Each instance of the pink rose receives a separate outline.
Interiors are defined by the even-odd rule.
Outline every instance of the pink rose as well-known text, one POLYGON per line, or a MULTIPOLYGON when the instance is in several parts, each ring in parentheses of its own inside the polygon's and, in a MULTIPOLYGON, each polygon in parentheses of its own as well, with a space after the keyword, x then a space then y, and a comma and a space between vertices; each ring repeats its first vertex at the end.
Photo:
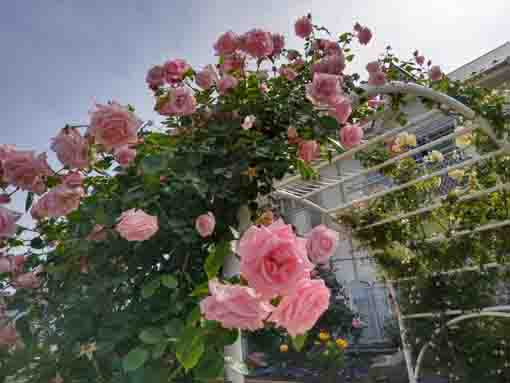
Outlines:
POLYGON ((334 41, 326 40, 322 40, 322 48, 324 52, 328 55, 338 55, 343 57, 343 53, 341 48, 338 42, 334 41))
POLYGON ((217 41, 214 45, 215 50, 218 55, 225 55, 230 54, 237 50, 240 45, 240 41, 238 36, 232 31, 228 31, 223 34, 219 37, 217 41))
POLYGON ((208 213, 200 215, 196 220, 195 223, 195 227, 200 236, 204 238, 210 236, 214 231, 216 223, 215 217, 212 212, 208 212, 208 213))
POLYGON ((158 217, 150 215, 141 210, 131 209, 130 210, 123 212, 115 228, 121 237, 129 241, 143 241, 148 239, 154 235, 158 230, 158 217))
POLYGON ((319 104, 324 103, 329 104, 335 101, 341 91, 339 77, 335 75, 324 73, 316 73, 313 78, 312 84, 306 84, 306 94, 309 99, 315 104, 319 104))
POLYGON ((363 137, 363 130, 361 126, 357 124, 346 124, 340 131, 340 141, 343 147, 348 150, 360 144, 363 137))
POLYGON ((161 115, 176 116, 185 116, 190 115, 195 112, 197 105, 196 99, 191 93, 190 89, 183 87, 171 88, 169 92, 169 97, 166 103, 162 105, 159 111, 161 115))
POLYGON ((0 204, 9 204, 11 201, 11 197, 7 194, 1 194, 0 197, 0 204))
POLYGON ((313 26, 310 18, 306 16, 304 16, 297 19, 294 26, 296 35, 301 38, 306 38, 310 36, 310 35, 313 31, 313 26))
POLYGON ((38 274, 44 270, 39 266, 33 270, 29 272, 18 275, 12 280, 12 285, 18 289, 22 288, 31 289, 36 289, 40 287, 41 283, 40 278, 39 280, 38 274))
POLYGON ((300 58, 301 54, 296 50, 288 50, 287 52, 287 56, 288 60, 292 61, 298 58, 300 58))
POLYGON ((74 171, 76 172, 70 172, 66 174, 63 178, 63 183, 68 186, 68 187, 73 188, 81 187, 83 183, 84 179, 84 177, 81 173, 74 171))
POLYGON ((224 57, 223 62, 221 65, 221 70, 222 74, 227 73, 238 71, 243 73, 246 60, 246 55, 240 52, 235 52, 224 57))
MULTIPOLYGON (((12 269, 12 263, 10 257, 0 255, 0 273, 10 273, 12 269)), ((1 316, 0 314, 0 318, 1 320, 1 316)), ((0 313, 1 315, 1 311, 0 313)))
POLYGON ((369 74, 382 71, 381 70, 381 67, 379 61, 375 61, 371 62, 366 65, 366 69, 369 73, 369 74))
POLYGON ((17 227, 16 223, 22 215, 6 208, 0 206, 0 238, 8 238, 13 236, 16 232, 17 227))
POLYGON ((253 115, 249 115, 247 116, 246 116, 241 126, 243 130, 250 130, 253 126, 256 120, 256 117, 253 115))
POLYGON ((335 75, 340 75, 345 68, 345 59, 343 54, 333 54, 335 55, 330 55, 323 58, 317 62, 312 65, 312 74, 321 73, 325 73, 335 75))
POLYGON ((163 86, 165 81, 165 71, 163 67, 159 65, 156 65, 149 70, 146 76, 146 82, 149 86, 150 88, 154 90, 161 86, 163 86))
POLYGON ((165 76, 165 80, 170 84, 174 84, 182 81, 185 75, 191 68, 191 67, 185 60, 181 59, 176 59, 165 62, 163 67, 165 76))
POLYGON ((13 152, 16 150, 15 146, 12 145, 0 144, 0 162, 5 160, 8 156, 8 154, 13 152))
POLYGON ((327 263, 329 259, 334 253, 337 247, 339 238, 339 233, 326 227, 325 225, 319 225, 305 235, 308 239, 307 246, 308 255, 311 261, 316 264, 322 264, 327 263))
POLYGON ((126 108, 116 102, 112 102, 106 105, 97 104, 95 110, 90 113, 91 119, 87 134, 95 138, 95 142, 104 146, 108 150, 129 144, 137 143, 137 132, 143 122, 135 115, 126 108))
POLYGON ((202 300, 200 304, 201 311, 207 320, 218 321, 224 328, 233 329, 237 328, 245 330, 254 330, 262 328, 264 325, 263 321, 268 317, 273 308, 270 304, 263 301, 261 299, 252 288, 235 285, 228 285, 219 283, 217 279, 209 281, 209 290, 211 295, 202 300))
POLYGON ((71 188, 65 184, 60 184, 49 191, 38 200, 31 210, 31 214, 34 219, 39 219, 51 217, 58 217, 66 215, 79 208, 81 198, 85 195, 83 188, 79 187, 75 188, 71 188))
MULTIPOLYGON (((19 273, 22 269, 26 258, 22 255, 12 256, 6 256, 0 255, 0 273, 19 273)), ((2 312, 0 306, 0 321, 2 312)))
POLYGON ((335 102, 335 103, 330 106, 330 114, 335 117, 340 124, 345 124, 350 116, 352 112, 352 108, 351 101, 344 97, 339 97, 335 102))
POLYGON ((212 65, 207 65, 204 69, 196 74, 195 80, 198 86, 199 86, 203 89, 208 89, 212 86, 218 81, 218 77, 214 68, 212 65))
POLYGON ((308 163, 319 157, 320 151, 320 145, 314 140, 304 140, 299 143, 299 158, 308 163))
POLYGON ((261 29, 252 29, 244 34, 242 37, 242 50, 249 54, 251 56, 258 59, 271 55, 274 49, 272 36, 271 33, 265 31, 261 29))
POLYGON ((61 130, 57 137, 52 138, 51 149, 55 152, 60 162, 69 168, 84 168, 88 166, 89 162, 89 156, 88 152, 89 148, 87 140, 84 138, 76 128, 70 128, 66 127, 61 130))
POLYGON ((277 326, 285 328, 290 335, 293 336, 304 334, 313 327, 320 317, 329 308, 330 292, 323 280, 315 280, 303 279, 295 286, 289 295, 285 296, 270 316, 269 321, 274 322, 277 326))
POLYGON ((352 326, 354 329, 358 329, 363 328, 364 324, 360 319, 354 318, 353 318, 352 322, 352 326))
POLYGON ((372 86, 383 86, 386 82, 386 74, 381 71, 377 71, 379 72, 374 72, 370 73, 368 81, 368 84, 372 86))
POLYGON ((218 90, 220 94, 225 95, 230 89, 235 88, 238 84, 238 80, 234 77, 230 75, 224 75, 219 81, 218 86, 218 90))
POLYGON ((423 55, 419 55, 418 57, 417 55, 415 59, 418 65, 423 66, 423 65, 425 62, 425 57, 423 55))
POLYGON ((128 145, 115 149, 114 155, 117 162, 123 167, 128 167, 133 160, 135 159, 136 155, 136 150, 131 148, 130 149, 128 145))
POLYGON ((285 45, 285 39, 283 35, 279 34, 272 34, 273 48, 272 56, 279 56, 283 50, 285 45))
POLYGON ((442 77, 442 72, 439 66, 435 65, 437 66, 432 66, 429 71, 429 77, 431 81, 439 81, 442 77))
POLYGON ((35 156, 34 151, 27 151, 15 150, 6 154, 8 155, 3 161, 4 181, 25 190, 37 192, 44 191, 44 185, 41 177, 51 175, 52 172, 47 163, 45 153, 35 156))
POLYGON ((291 68, 287 66, 282 66, 281 68, 280 66, 279 72, 281 76, 286 78, 287 80, 292 81, 297 77, 297 73, 291 68))
POLYGON ((359 41, 361 45, 366 45, 370 42, 372 38, 372 34, 371 30, 367 27, 363 27, 358 25, 357 31, 357 36, 359 41))
POLYGON ((255 289, 264 298, 272 298, 279 295, 286 294, 294 290, 296 285, 300 280, 308 278, 313 267, 306 255, 306 240, 295 236, 291 226, 284 224, 282 220, 278 221, 268 226, 251 226, 244 234, 239 242, 238 251, 241 258, 241 264, 240 268, 241 274, 248 282, 249 286, 255 289))
POLYGON ((299 138, 298 133, 296 128, 292 126, 289 126, 287 129, 287 137, 290 144, 295 144, 299 143, 299 138))
POLYGON ((269 92, 269 88, 266 83, 261 83, 259 87, 260 91, 265 94, 267 94, 269 92))
POLYGON ((0 346, 11 346, 17 343, 18 339, 18 334, 17 332, 14 324, 8 324, 0 328, 0 346))

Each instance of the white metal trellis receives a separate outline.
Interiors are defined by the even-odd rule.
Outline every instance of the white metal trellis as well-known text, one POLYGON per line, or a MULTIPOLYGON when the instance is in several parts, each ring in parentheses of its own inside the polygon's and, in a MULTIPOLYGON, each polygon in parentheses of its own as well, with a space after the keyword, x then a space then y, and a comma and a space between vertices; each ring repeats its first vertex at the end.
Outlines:
MULTIPOLYGON (((295 201, 321 214, 323 223, 335 222, 343 212, 358 205, 410 187, 424 181, 437 177, 446 176, 450 171, 471 166, 503 154, 510 153, 510 144, 505 140, 498 140, 488 121, 463 104, 447 95, 413 83, 391 82, 383 86, 364 86, 365 96, 400 94, 428 99, 440 105, 440 110, 436 109, 421 114, 402 126, 396 123, 397 112, 389 111, 377 113, 371 118, 380 120, 384 132, 369 139, 360 145, 336 156, 330 161, 317 161, 311 165, 317 171, 351 158, 355 155, 404 131, 410 131, 433 120, 443 113, 451 113, 473 121, 472 127, 462 131, 455 131, 391 158, 383 163, 356 172, 348 172, 339 176, 320 176, 315 180, 302 180, 299 175, 291 176, 276 184, 276 197, 295 201), (333 207, 326 207, 316 202, 319 194, 336 188, 343 189, 346 185, 357 181, 362 183, 364 178, 390 165, 435 148, 438 144, 445 143, 474 129, 480 129, 497 144, 498 149, 482 155, 475 154, 470 158, 423 175, 402 184, 386 185, 382 190, 340 203, 333 207)), ((427 343, 420 353, 415 366, 412 359, 411 351, 406 340, 406 330, 404 320, 435 316, 439 313, 421 313, 405 316, 401 312, 394 294, 396 310, 403 342, 403 347, 410 383, 417 383, 423 358, 430 345, 427 343)), ((457 309, 441 315, 461 315, 448 322, 447 326, 472 318, 482 316, 490 316, 508 319, 510 315, 510 306, 489 307, 478 313, 465 313, 457 309)), ((397 214, 361 228, 368 228, 430 212, 442 206, 446 196, 439 196, 425 206, 410 212, 397 214)), ((462 202, 481 198, 495 192, 510 189, 510 184, 502 183, 486 189, 462 195, 458 200, 462 202)), ((470 230, 459 231, 452 236, 456 237, 462 236, 475 232, 491 230, 510 225, 510 220, 502 220, 481 225, 470 230)), ((445 240, 445 236, 437 235, 426 240, 434 242, 445 240)), ((359 104, 359 96, 353 96, 353 105, 359 104)), ((467 267, 453 272, 475 269, 467 267)), ((487 267, 496 267, 493 263, 487 267)), ((394 291, 390 284, 390 290, 394 291)))

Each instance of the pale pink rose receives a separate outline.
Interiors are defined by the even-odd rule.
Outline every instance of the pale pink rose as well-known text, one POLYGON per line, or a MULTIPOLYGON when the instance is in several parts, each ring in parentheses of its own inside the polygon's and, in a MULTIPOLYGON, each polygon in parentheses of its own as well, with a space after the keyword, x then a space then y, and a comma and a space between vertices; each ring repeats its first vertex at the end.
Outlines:
POLYGON ((52 139, 51 149, 55 152, 60 162, 69 168, 84 168, 88 166, 89 162, 89 153, 88 155, 89 148, 87 140, 81 135, 78 129, 66 127, 62 129, 58 135, 52 139))
POLYGON ((91 241, 98 242, 106 240, 107 236, 107 233, 103 225, 96 224, 90 233, 86 238, 87 240, 91 241))
POLYGON ((21 255, 15 255, 17 256, 12 256, 10 257, 11 263, 11 272, 14 273, 19 273, 22 271, 24 264, 26 260, 25 256, 21 255))
POLYGON ((379 61, 375 61, 371 62, 366 65, 366 69, 370 74, 372 73, 379 72, 381 71, 381 67, 379 61))
POLYGON ((214 231, 216 223, 215 217, 212 212, 208 212, 208 213, 200 215, 196 220, 195 223, 195 227, 200 236, 204 238, 207 237, 211 236, 214 231))
POLYGON ((165 71, 163 67, 159 65, 156 65, 149 70, 146 76, 146 82, 149 86, 150 88, 154 90, 163 85, 164 85, 165 79, 165 71))
POLYGON ((252 115, 247 115, 249 116, 246 116, 241 126, 243 130, 250 130, 253 126, 256 120, 256 116, 252 115))
POLYGON ((272 36, 271 33, 265 31, 261 29, 252 29, 244 34, 242 37, 242 42, 241 49, 247 53, 251 56, 259 59, 271 55, 274 49, 272 36))
POLYGON ((312 65, 312 74, 321 73, 325 73, 335 75, 340 75, 345 68, 345 59, 343 54, 333 54, 335 55, 330 55, 323 58, 317 62, 312 65))
POLYGON ((418 57, 417 55, 415 59, 418 65, 423 66, 425 62, 425 57, 423 55, 419 55, 418 57))
POLYGON ((249 330, 253 331, 262 328, 264 325, 263 321, 268 317, 273 308, 269 303, 263 301, 252 288, 235 285, 220 284, 217 279, 209 281, 209 290, 211 294, 200 302, 200 308, 202 313, 206 319, 219 322, 224 328, 249 330))
POLYGON ((431 81, 437 81, 441 80, 442 76, 442 72, 439 66, 435 65, 436 66, 432 66, 429 71, 429 77, 431 81))
POLYGON ((326 227, 325 225, 318 225, 305 235, 308 239, 307 246, 308 256, 313 263, 318 264, 322 264, 327 263, 329 259, 334 253, 338 245, 339 237, 339 233, 326 227))
MULTIPOLYGON (((12 269, 12 263, 10 257, 0 255, 0 273, 10 273, 12 269)), ((0 318, 1 320, 1 316, 0 314, 0 318)))
POLYGON ((197 102, 190 89, 185 87, 176 87, 169 90, 169 96, 167 102, 160 107, 159 113, 163 115, 174 116, 187 116, 193 114, 195 111, 197 106, 197 102))
POLYGON ((306 94, 309 99, 315 104, 320 104, 322 103, 329 104, 335 101, 341 91, 340 88, 340 81, 338 76, 330 74, 324 73, 316 73, 313 78, 312 84, 306 84, 306 94))
POLYGON ((35 203, 30 212, 34 219, 40 219, 44 218, 64 216, 79 208, 81 199, 85 193, 82 187, 72 188, 65 184, 60 184, 49 191, 44 195, 35 203))
POLYGON ((336 118, 337 121, 341 124, 345 124, 350 116, 352 112, 352 107, 351 102, 348 98, 344 97, 339 97, 335 102, 335 103, 331 105, 329 113, 336 118))
POLYGON ((383 86, 386 82, 386 74, 381 71, 377 71, 379 72, 374 72, 370 73, 368 81, 368 84, 374 86, 383 86))
POLYGON ((321 43, 321 47, 324 52, 328 55, 338 55, 343 57, 343 52, 338 42, 329 40, 322 40, 321 43))
POLYGON ((170 84, 174 84, 182 81, 185 75, 191 68, 191 67, 185 60, 181 59, 176 59, 172 60, 166 61, 163 67, 166 82, 170 84))
POLYGON ((359 329, 364 327, 364 323, 359 319, 357 318, 353 318, 352 323, 352 327, 355 329, 359 329))
POLYGON ((260 91, 265 94, 269 92, 269 88, 266 83, 261 83, 259 87, 260 91))
POLYGON ((7 194, 1 194, 0 197, 0 204, 9 204, 11 201, 11 197, 7 194))
POLYGON ((360 144, 363 137, 363 131, 362 127, 358 124, 348 124, 341 128, 340 133, 340 141, 343 147, 348 150, 360 144))
POLYGON ((289 126, 287 129, 287 137, 290 144, 296 144, 300 141, 298 133, 296 128, 292 126, 289 126))
POLYGON ((225 75, 219 80, 218 85, 218 92, 223 95, 225 95, 230 89, 235 88, 238 84, 238 80, 234 77, 230 75, 226 74, 228 75, 225 75))
POLYGON ((372 34, 371 30, 367 27, 360 27, 362 28, 358 28, 357 33, 358 41, 359 39, 360 44, 365 45, 366 45, 370 42, 372 38, 372 34))
POLYGON ((116 149, 114 153, 114 156, 117 162, 123 167, 128 167, 132 161, 136 158, 136 151, 135 149, 131 149, 130 147, 126 145, 116 149))
POLYGON ((16 150, 15 146, 12 145, 0 144, 0 162, 6 159, 7 158, 9 153, 16 151, 16 150))
POLYGON ((310 36, 310 35, 313 31, 313 26, 310 18, 306 16, 304 16, 297 19, 294 26, 296 35, 301 38, 306 38, 310 36))
POLYGON ((304 140, 300 141, 298 151, 299 158, 308 163, 319 157, 320 151, 320 146, 318 142, 314 140, 304 140))
POLYGON ((280 66, 279 72, 281 76, 286 78, 287 80, 292 81, 297 77, 297 73, 291 68, 287 66, 282 66, 281 68, 280 66))
POLYGON ((84 176, 80 173, 76 171, 74 172, 70 172, 66 174, 63 178, 63 183, 67 185, 68 187, 73 188, 81 187, 83 185, 84 177, 84 176))
POLYGON ((231 54, 239 48, 240 44, 240 40, 238 36, 232 31, 228 31, 221 35, 218 39, 214 45, 215 52, 219 55, 224 55, 231 54))
POLYGON ((214 68, 212 65, 207 65, 204 69, 196 74, 195 80, 198 86, 199 86, 203 89, 208 89, 212 86, 218 81, 218 77, 214 68))
POLYGON ((279 34, 272 34, 273 48, 272 56, 279 56, 283 50, 285 45, 285 39, 283 35, 279 34))
POLYGON ((154 235, 159 229, 158 222, 158 217, 147 214, 143 210, 131 209, 121 214, 118 224, 114 227, 121 237, 129 241, 143 241, 148 239, 154 235))
POLYGON ((7 153, 7 157, 3 161, 3 177, 6 182, 25 190, 39 192, 44 188, 43 182, 41 177, 51 175, 52 172, 47 163, 45 153, 35 156, 34 151, 26 151, 17 150, 7 153))
POLYGON ((11 346, 17 343, 18 339, 18 334, 17 332, 14 324, 8 324, 0 328, 0 346, 11 346))
POLYGON ((21 218, 21 214, 0 206, 0 238, 8 238, 13 236, 16 232, 17 227, 16 222, 21 218))
POLYGON ((238 71, 243 73, 245 65, 246 59, 246 55, 241 52, 235 52, 224 57, 223 62, 220 67, 222 74, 227 73, 238 71))
POLYGON ((286 294, 294 290, 296 285, 300 280, 309 278, 310 272, 314 267, 307 257, 306 252, 306 239, 296 237, 291 225, 285 225, 281 219, 268 226, 252 226, 242 235, 237 251, 241 258, 240 273, 247 281, 250 287, 254 288, 264 298, 272 298, 279 295, 286 294))
POLYGON ((285 328, 291 336, 295 336, 304 334, 314 326, 320 317, 329 308, 330 295, 330 291, 326 286, 323 280, 315 279, 316 280, 303 279, 296 284, 289 295, 284 296, 282 300, 270 316, 269 321, 274 322, 277 326, 285 328))
POLYGON ((44 270, 39 266, 33 270, 29 272, 18 275, 11 281, 12 285, 17 289, 23 288, 30 289, 35 289, 39 288, 41 284, 41 280, 39 279, 38 274, 44 270))
POLYGON ((116 102, 112 102, 106 105, 97 104, 95 110, 90 113, 91 120, 88 130, 88 134, 94 138, 96 143, 102 145, 108 150, 129 144, 137 143, 137 132, 143 122, 134 114, 127 109, 116 102))

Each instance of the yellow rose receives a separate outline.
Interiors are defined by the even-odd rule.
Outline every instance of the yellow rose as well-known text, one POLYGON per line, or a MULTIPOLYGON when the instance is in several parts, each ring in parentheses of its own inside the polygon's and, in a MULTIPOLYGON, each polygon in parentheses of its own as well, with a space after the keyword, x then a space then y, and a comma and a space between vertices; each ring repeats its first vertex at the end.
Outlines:
POLYGON ((442 153, 436 150, 434 150, 424 159, 428 162, 433 163, 438 163, 443 161, 444 159, 444 157, 442 153))
POLYGON ((348 341, 344 339, 340 338, 336 340, 336 344, 339 348, 343 350, 347 348, 349 345, 348 341))
POLYGON ((280 352, 284 353, 288 352, 289 348, 288 345, 284 344, 280 345, 280 352))
MULTIPOLYGON (((462 148, 469 147, 472 143, 473 137, 472 133, 467 133, 456 137, 456 143, 457 147, 462 148)), ((465 130, 466 128, 462 126, 460 126, 455 129, 455 133, 459 133, 465 130)))
POLYGON ((457 169, 453 170, 448 173, 449 177, 450 177, 459 182, 463 179, 465 174, 464 170, 460 169, 457 169))
POLYGON ((324 342, 329 340, 331 335, 326 332, 320 332, 318 337, 319 337, 320 340, 324 342))

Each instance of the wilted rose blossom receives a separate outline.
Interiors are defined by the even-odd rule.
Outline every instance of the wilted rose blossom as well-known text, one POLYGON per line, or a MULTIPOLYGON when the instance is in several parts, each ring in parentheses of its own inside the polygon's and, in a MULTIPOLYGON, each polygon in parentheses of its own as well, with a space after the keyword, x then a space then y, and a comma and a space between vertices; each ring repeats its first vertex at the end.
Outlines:
POLYGON ((287 66, 282 66, 281 68, 280 66, 279 72, 281 76, 286 78, 287 80, 292 81, 297 77, 297 73, 291 68, 287 66))
POLYGON ((329 104, 335 101, 341 91, 340 88, 340 81, 338 76, 325 73, 316 73, 313 78, 312 84, 306 84, 306 95, 313 103, 318 104, 324 103, 329 104))
POLYGON ((18 335, 14 324, 9 324, 2 326, 0 324, 0 346, 11 346, 15 344, 18 340, 18 335))
POLYGON ((114 156, 117 162, 123 167, 128 167, 132 161, 136 158, 136 151, 135 149, 131 149, 128 145, 115 149, 114 156))
POLYGON ((86 238, 87 240, 92 241, 97 241, 97 242, 106 240, 107 236, 107 233, 103 225, 96 224, 91 232, 86 238))
POLYGON ((51 149, 55 152, 60 162, 69 168, 84 168, 88 166, 89 162, 89 154, 88 156, 89 146, 87 140, 81 135, 78 129, 67 127, 62 129, 58 135, 52 139, 51 149))
POLYGON ((84 177, 80 172, 74 171, 75 172, 70 172, 66 174, 63 178, 63 183, 67 185, 68 187, 73 188, 79 187, 83 185, 84 177))
POLYGON ((377 71, 379 72, 374 72, 370 73, 368 81, 368 84, 374 86, 381 86, 385 84, 386 82, 386 74, 381 71, 377 71))
POLYGON ((425 62, 425 57, 421 55, 420 56, 416 56, 416 58, 415 58, 418 65, 423 66, 425 62))
POLYGON ((350 149, 360 144, 363 137, 363 131, 362 127, 358 124, 348 124, 341 128, 340 133, 340 141, 342 145, 345 149, 350 149))
POLYGON ((277 326, 285 328, 291 336, 295 336, 304 334, 314 326, 320 317, 329 308, 330 295, 330 291, 326 286, 323 280, 314 279, 316 280, 305 279, 300 281, 294 287, 289 295, 284 296, 282 300, 270 316, 269 321, 274 322, 277 326))
POLYGON ((198 86, 199 86, 203 89, 208 89, 212 86, 218 81, 218 77, 214 68, 212 65, 207 65, 203 70, 199 71, 196 75, 195 80, 198 86))
POLYGON ((352 107, 351 102, 348 98, 344 97, 339 97, 330 107, 329 113, 336 118, 337 121, 341 124, 345 124, 350 116, 352 112, 352 107))
POLYGON ((187 116, 193 114, 195 111, 197 106, 197 102, 190 89, 185 87, 178 87, 170 89, 169 94, 168 100, 159 108, 159 113, 163 115, 174 116, 187 116))
POLYGON ((340 75, 345 68, 345 59, 343 54, 333 54, 335 55, 330 55, 323 58, 317 62, 312 65, 312 74, 321 73, 326 73, 334 75, 340 75))
POLYGON ((308 256, 313 263, 320 264, 327 263, 330 258, 334 253, 337 247, 339 239, 339 233, 330 229, 324 225, 318 225, 314 229, 305 235, 308 239, 307 246, 308 256))
POLYGON ((3 161, 2 165, 4 174, 3 175, 4 181, 15 186, 19 187, 24 190, 31 191, 38 193, 44 190, 43 182, 41 177, 51 175, 52 172, 47 163, 45 152, 35 157, 35 153, 31 151, 14 150, 7 153, 6 157, 3 161))
POLYGON ((288 60, 292 61, 302 56, 301 55, 297 50, 288 50, 287 52, 287 56, 288 60))
POLYGON ((252 226, 245 232, 240 240, 237 251, 241 258, 241 274, 247 281, 249 286, 253 288, 265 298, 270 298, 293 291, 300 280, 308 278, 313 267, 306 255, 306 240, 296 236, 292 229, 291 225, 285 225, 281 219, 269 226, 252 226))
POLYGON ((39 219, 53 217, 60 217, 68 214, 77 209, 78 209, 81 199, 85 193, 82 187, 72 188, 65 184, 61 184, 53 188, 44 195, 35 203, 30 212, 34 219, 39 219))
POLYGON ((204 238, 207 237, 211 236, 214 231, 216 223, 215 217, 212 212, 208 212, 208 213, 200 215, 196 220, 195 223, 195 227, 200 236, 204 238))
POLYGON ((366 45, 370 42, 372 38, 372 34, 371 30, 367 27, 361 26, 358 24, 356 24, 355 27, 356 34, 361 45, 366 45))
POLYGON ((218 55, 226 55, 232 53, 239 48, 240 43, 239 38, 234 32, 228 31, 221 35, 218 39, 214 45, 215 50, 218 55))
POLYGON ((224 57, 223 62, 220 67, 222 73, 228 73, 238 71, 243 73, 246 60, 246 55, 241 52, 235 52, 224 57))
POLYGON ((209 290, 211 295, 202 300, 200 304, 201 311, 207 320, 218 321, 225 328, 232 329, 236 328, 246 330, 256 330, 262 328, 264 325, 263 321, 268 317, 273 308, 269 303, 263 301, 252 288, 235 285, 228 285, 219 283, 217 279, 209 281, 209 290))
POLYGON ((300 141, 298 150, 299 152, 299 158, 308 163, 319 157, 320 151, 320 146, 317 141, 313 140, 302 140, 304 141, 300 141))
POLYGON ((14 287, 18 289, 22 288, 31 289, 36 289, 40 287, 41 283, 40 278, 39 280, 38 274, 44 270, 39 266, 32 271, 22 274, 15 276, 11 282, 14 287))
POLYGON ((88 130, 88 134, 94 138, 96 143, 104 146, 107 151, 122 146, 129 144, 133 144, 137 142, 137 132, 143 122, 134 114, 127 109, 116 102, 112 102, 106 105, 97 104, 96 109, 89 113, 91 118, 88 130))
POLYGON ((158 217, 150 215, 141 210, 135 209, 131 209, 126 211, 121 215, 118 223, 114 229, 119 233, 121 237, 129 241, 143 241, 152 237, 159 229, 158 222, 158 217))
POLYGON ((179 82, 183 80, 184 76, 191 68, 191 67, 185 60, 181 59, 176 59, 172 60, 166 61, 163 67, 164 71, 165 77, 166 82, 170 84, 174 84, 179 82))
POLYGON ((253 126, 256 120, 256 117, 253 115, 249 115, 247 116, 246 116, 241 126, 243 130, 250 130, 253 126))
POLYGON ((313 26, 310 18, 306 16, 302 16, 304 17, 301 17, 296 21, 294 26, 296 35, 301 38, 306 38, 310 36, 310 35, 313 31, 313 26))
POLYGON ((442 77, 442 72, 439 66, 435 65, 437 66, 432 66, 429 71, 429 76, 431 81, 439 81, 442 77))
POLYGON ((225 75, 219 80, 218 85, 218 89, 219 93, 223 95, 227 93, 230 89, 235 88, 238 84, 238 80, 234 77, 230 75, 225 75))
POLYGON ((372 62, 371 62, 366 65, 366 69, 369 73, 369 74, 381 71, 381 67, 379 61, 374 61, 372 62))
POLYGON ((11 201, 11 197, 7 194, 1 194, 0 197, 0 204, 9 204, 11 201))
POLYGON ((22 215, 18 213, 6 208, 0 206, 0 238, 8 238, 13 236, 16 232, 17 227, 16 223, 22 215))
POLYGON ((269 88, 266 83, 261 83, 259 87, 260 91, 265 94, 269 92, 269 88))
POLYGON ((146 76, 146 82, 149 86, 152 89, 156 89, 161 86, 164 85, 165 79, 165 71, 163 67, 159 65, 156 65, 149 70, 146 76))
POLYGON ((242 37, 241 49, 247 53, 251 56, 259 59, 271 55, 274 49, 272 36, 271 33, 265 31, 261 29, 252 29, 244 34, 242 37))
POLYGON ((284 48, 285 44, 285 39, 283 35, 279 34, 272 34, 273 48, 272 56, 279 56, 284 48))

